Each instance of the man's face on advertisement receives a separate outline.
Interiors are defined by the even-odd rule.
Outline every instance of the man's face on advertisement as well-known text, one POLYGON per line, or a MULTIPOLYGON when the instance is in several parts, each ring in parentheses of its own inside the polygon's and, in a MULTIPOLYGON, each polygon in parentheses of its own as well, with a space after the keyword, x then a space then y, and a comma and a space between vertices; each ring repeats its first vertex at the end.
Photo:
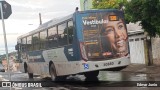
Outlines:
POLYGON ((106 36, 106 39, 108 39, 111 45, 111 48, 115 50, 119 53, 124 53, 127 49, 127 40, 126 42, 127 38, 127 34, 125 26, 122 20, 118 20, 120 21, 110 21, 106 24, 104 25, 105 29, 104 35, 106 36))

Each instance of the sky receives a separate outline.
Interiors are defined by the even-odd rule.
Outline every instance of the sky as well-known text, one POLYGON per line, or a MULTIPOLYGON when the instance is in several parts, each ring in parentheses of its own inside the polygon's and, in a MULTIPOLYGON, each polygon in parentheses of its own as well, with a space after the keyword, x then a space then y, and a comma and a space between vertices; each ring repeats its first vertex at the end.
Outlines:
MULTIPOLYGON (((16 51, 15 50, 15 46, 17 42, 17 37, 31 31, 35 29, 39 26, 40 22, 39 21, 39 13, 41 13, 42 24, 50 20, 55 18, 59 18, 65 16, 66 16, 74 12, 76 7, 79 7, 80 9, 80 0, 4 0, 7 2, 11 5, 12 10, 12 14, 8 17, 10 18, 4 20, 5 24, 5 28, 7 40, 8 52, 16 51)), ((4 54, 5 52, 5 48, 3 31, 2 24, 2 20, 0 20, 0 54, 4 54)))

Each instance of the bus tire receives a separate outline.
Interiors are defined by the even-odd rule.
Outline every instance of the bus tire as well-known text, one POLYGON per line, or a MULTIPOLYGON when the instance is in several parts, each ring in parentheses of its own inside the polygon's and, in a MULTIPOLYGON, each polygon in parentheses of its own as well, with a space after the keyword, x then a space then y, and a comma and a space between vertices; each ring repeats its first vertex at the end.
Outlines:
POLYGON ((85 72, 84 75, 86 78, 94 78, 98 76, 99 75, 99 71, 98 70, 96 71, 85 72))
POLYGON ((33 73, 28 73, 28 75, 29 79, 33 79, 33 73))
POLYGON ((54 80, 56 79, 56 72, 54 64, 52 63, 49 68, 49 72, 51 76, 51 79, 54 80))
POLYGON ((28 64, 24 63, 24 72, 27 73, 27 65, 28 64))
POLYGON ((29 79, 33 79, 33 73, 29 73, 28 70, 28 68, 27 63, 24 63, 24 69, 25 73, 28 73, 28 77, 29 79))

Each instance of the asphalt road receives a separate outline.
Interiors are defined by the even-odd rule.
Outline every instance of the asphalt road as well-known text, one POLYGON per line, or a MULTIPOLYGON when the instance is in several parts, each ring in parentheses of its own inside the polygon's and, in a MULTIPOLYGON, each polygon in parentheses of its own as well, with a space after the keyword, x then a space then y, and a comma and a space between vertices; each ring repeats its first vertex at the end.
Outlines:
MULTIPOLYGON (((27 83, 23 81, 26 81, 28 82, 31 81, 37 81, 37 83, 46 84, 51 86, 49 87, 41 87, 33 88, 23 87, 17 88, 19 87, 12 88, 10 89, 13 90, 107 90, 145 90, 151 90, 151 89, 155 90, 159 90, 160 88, 160 83, 158 82, 145 82, 148 81, 160 81, 160 77, 157 77, 156 74, 153 78, 151 74, 137 73, 126 72, 114 71, 116 72, 108 71, 101 71, 98 77, 99 78, 89 79, 85 78, 83 75, 69 76, 65 81, 61 82, 55 82, 50 80, 52 79, 48 78, 42 78, 37 75, 33 77, 35 78, 33 79, 28 79, 28 77, 26 73, 19 73, 21 72, 14 73, 10 74, 12 75, 7 75, 7 73, 0 72, 0 80, 3 81, 8 81, 9 79, 12 81, 22 81, 21 83, 27 83), (150 84, 148 83, 155 85, 157 84, 157 86, 152 86, 152 88, 151 88, 147 86, 140 86, 143 85, 150 84), (11 78, 8 77, 11 76, 11 78)), ((8 90, 11 88, 3 88, 4 89, 8 90)), ((2 88, 1 87, 0 90, 2 90, 2 88)))

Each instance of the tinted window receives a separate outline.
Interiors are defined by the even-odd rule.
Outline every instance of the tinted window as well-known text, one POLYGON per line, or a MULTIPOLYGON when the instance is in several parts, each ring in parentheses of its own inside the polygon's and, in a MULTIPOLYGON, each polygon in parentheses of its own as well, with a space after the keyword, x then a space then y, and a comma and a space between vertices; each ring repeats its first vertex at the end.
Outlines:
POLYGON ((27 37, 27 49, 28 51, 32 51, 32 36, 28 36, 30 37, 27 37))
POLYGON ((67 33, 66 23, 64 23, 59 25, 58 26, 58 44, 59 46, 63 46, 68 44, 67 41, 67 35, 68 31, 67 33))
POLYGON ((26 51, 26 38, 23 38, 22 40, 21 49, 22 51, 26 51))
POLYGON ((72 44, 73 40, 73 21, 69 21, 68 24, 68 43, 71 44, 72 44))
POLYGON ((57 31, 56 27, 51 27, 53 28, 48 29, 48 47, 50 48, 54 47, 58 47, 58 38, 57 31))
POLYGON ((39 45, 40 47, 39 42, 39 34, 37 33, 38 34, 34 34, 32 38, 33 48, 33 50, 39 50, 39 45))
POLYGON ((47 30, 45 31, 40 32, 40 49, 45 49, 47 44, 47 30))

